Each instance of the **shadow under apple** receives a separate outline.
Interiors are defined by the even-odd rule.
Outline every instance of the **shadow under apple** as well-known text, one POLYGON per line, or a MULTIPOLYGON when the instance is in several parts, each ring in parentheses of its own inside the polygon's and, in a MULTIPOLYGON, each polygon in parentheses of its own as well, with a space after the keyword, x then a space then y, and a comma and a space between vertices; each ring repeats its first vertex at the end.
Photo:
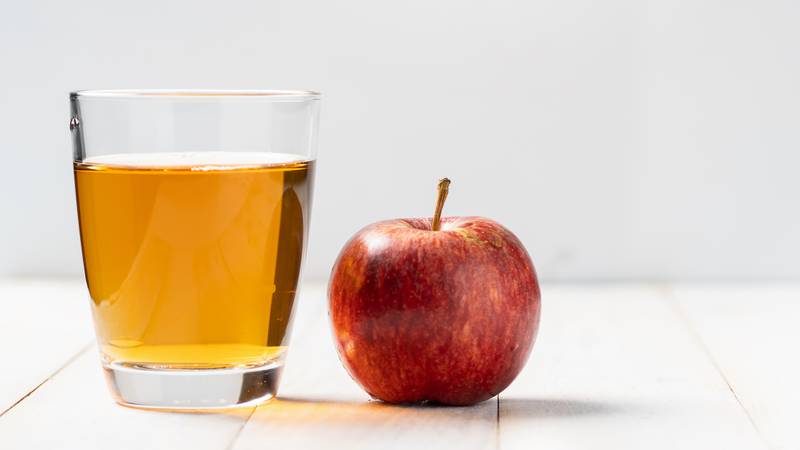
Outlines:
POLYGON ((543 399, 506 398, 501 395, 499 401, 499 419, 547 419, 570 418, 585 416, 597 416, 621 414, 638 409, 636 405, 584 399, 559 399, 553 398, 543 399))
POLYGON ((258 415, 265 419, 291 421, 296 419, 306 422, 310 420, 319 420, 329 423, 358 421, 359 423, 412 422, 422 426, 429 424, 456 423, 495 422, 499 419, 550 419, 621 414, 637 409, 634 405, 583 399, 539 399, 507 398, 500 396, 472 406, 451 406, 434 403, 414 404, 390 404, 375 400, 357 402, 328 399, 296 398, 280 397, 265 405, 260 406, 258 415))

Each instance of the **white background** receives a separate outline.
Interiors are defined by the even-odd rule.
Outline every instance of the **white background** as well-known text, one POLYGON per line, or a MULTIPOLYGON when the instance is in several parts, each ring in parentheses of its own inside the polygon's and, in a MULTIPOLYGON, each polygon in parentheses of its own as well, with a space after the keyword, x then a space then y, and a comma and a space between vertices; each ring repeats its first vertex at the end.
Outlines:
POLYGON ((800 5, 797 1, 713 0, 367 1, 47 1, 0 1, 0 148, 4 170, 0 178, 0 275, 78 275, 81 271, 67 124, 67 91, 90 88, 298 88, 324 91, 319 167, 306 278, 325 278, 342 243, 360 227, 379 219, 431 215, 437 178, 448 175, 453 181, 446 215, 485 215, 505 224, 523 239, 544 280, 665 279, 714 280, 800 279, 800 211, 798 207, 800 150, 800 5))

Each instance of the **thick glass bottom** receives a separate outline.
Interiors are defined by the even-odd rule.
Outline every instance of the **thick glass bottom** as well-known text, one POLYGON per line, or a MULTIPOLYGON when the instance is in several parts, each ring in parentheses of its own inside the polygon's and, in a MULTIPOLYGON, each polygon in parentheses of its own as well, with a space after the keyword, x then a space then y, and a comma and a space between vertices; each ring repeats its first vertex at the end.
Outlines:
POLYGON ((103 365, 104 372, 114 399, 122 405, 141 408, 172 410, 198 410, 221 409, 256 405, 267 401, 275 396, 283 363, 274 361, 266 365, 254 367, 168 369, 113 363, 103 365))

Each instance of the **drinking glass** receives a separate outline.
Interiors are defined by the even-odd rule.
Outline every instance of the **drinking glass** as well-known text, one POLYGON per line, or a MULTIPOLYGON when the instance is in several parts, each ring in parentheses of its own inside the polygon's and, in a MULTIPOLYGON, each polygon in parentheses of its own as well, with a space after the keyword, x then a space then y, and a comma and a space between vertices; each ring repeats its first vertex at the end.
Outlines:
POLYGON ((75 183, 84 267, 103 370, 114 399, 123 405, 165 409, 207 409, 251 405, 274 397, 286 353, 309 224, 317 143, 319 93, 307 91, 205 91, 101 90, 70 93, 75 183))

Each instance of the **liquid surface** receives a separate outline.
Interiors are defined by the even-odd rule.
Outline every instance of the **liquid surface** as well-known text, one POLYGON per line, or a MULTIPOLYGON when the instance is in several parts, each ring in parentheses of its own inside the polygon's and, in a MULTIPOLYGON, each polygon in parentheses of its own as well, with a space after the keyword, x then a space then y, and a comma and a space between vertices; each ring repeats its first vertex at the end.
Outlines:
POLYGON ((313 177, 313 162, 282 154, 209 152, 187 153, 109 155, 75 164, 75 177, 85 270, 99 342, 106 362, 173 368, 196 367, 206 368, 257 365, 282 357, 305 245, 313 177))

